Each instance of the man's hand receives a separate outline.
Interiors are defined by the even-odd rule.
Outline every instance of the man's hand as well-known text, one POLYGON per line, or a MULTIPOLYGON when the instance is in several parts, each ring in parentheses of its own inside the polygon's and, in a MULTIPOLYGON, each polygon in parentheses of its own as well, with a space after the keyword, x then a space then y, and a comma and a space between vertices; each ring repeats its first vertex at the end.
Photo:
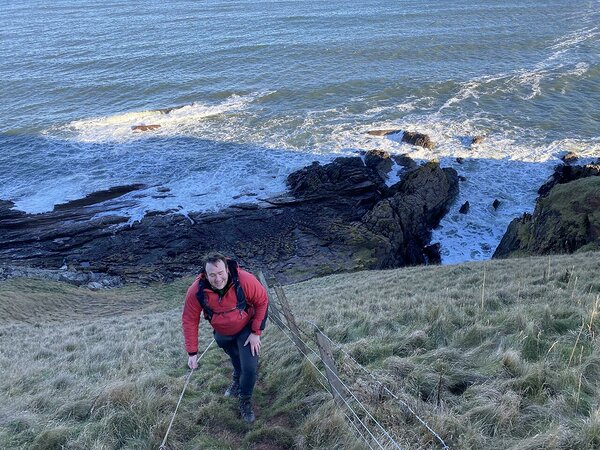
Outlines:
POLYGON ((251 333, 247 339, 244 344, 244 346, 250 344, 250 346, 251 352, 253 356, 261 354, 260 353, 260 346, 261 348, 260 336, 253 333, 251 333))
POLYGON ((197 369, 198 365, 198 356, 197 354, 188 357, 188 367, 191 369, 197 369))

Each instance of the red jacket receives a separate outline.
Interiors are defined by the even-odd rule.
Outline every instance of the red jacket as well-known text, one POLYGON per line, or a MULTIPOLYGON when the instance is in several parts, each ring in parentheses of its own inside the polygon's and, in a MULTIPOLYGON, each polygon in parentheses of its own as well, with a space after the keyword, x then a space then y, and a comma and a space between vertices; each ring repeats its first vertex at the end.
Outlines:
MULTIPOLYGON (((220 334, 229 336, 237 334, 251 321, 251 332, 260 336, 263 327, 268 305, 268 299, 266 291, 262 284, 250 273, 238 267, 238 277, 240 285, 244 292, 249 312, 236 310, 237 300, 234 286, 230 286, 220 302, 218 294, 209 288, 204 289, 206 304, 214 313, 211 324, 215 331, 220 334)), ((204 274, 200 274, 187 291, 182 316, 182 326, 185 344, 185 348, 188 353, 196 353, 198 349, 198 330, 202 309, 196 297, 199 287, 199 280, 204 278, 204 274)))

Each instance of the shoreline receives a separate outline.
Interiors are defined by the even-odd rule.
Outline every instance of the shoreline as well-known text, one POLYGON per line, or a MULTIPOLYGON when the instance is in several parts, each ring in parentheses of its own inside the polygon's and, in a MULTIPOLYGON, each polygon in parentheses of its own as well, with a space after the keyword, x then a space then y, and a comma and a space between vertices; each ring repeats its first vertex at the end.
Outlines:
POLYGON ((140 221, 126 226, 126 217, 115 215, 92 218, 102 207, 102 198, 118 199, 120 193, 131 192, 136 186, 119 186, 60 206, 48 214, 27 214, 10 209, 13 203, 6 201, 0 202, 0 264, 54 270, 64 267, 71 271, 117 276, 127 282, 169 281, 197 271, 202 254, 215 248, 233 256, 249 269, 259 265, 283 283, 304 280, 321 275, 374 268, 391 268, 437 260, 436 250, 427 248, 432 228, 437 224, 458 192, 458 179, 453 169, 441 169, 437 163, 429 163, 408 171, 404 180, 391 187, 386 186, 378 165, 389 167, 390 155, 374 152, 364 158, 356 157, 339 158, 328 164, 315 163, 289 175, 287 194, 266 200, 263 206, 250 203, 239 203, 214 213, 193 213, 186 216, 166 212, 149 214, 140 221))

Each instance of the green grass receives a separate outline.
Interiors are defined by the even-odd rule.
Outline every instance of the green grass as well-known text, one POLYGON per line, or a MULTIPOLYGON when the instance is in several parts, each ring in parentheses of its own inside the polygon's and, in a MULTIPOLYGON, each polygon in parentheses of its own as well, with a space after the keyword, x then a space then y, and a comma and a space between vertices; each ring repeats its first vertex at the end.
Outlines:
MULTIPOLYGON (((284 287, 289 302, 308 342, 313 333, 312 321, 340 346, 334 349, 340 375, 374 416, 404 448, 440 448, 439 442, 394 398, 354 364, 355 359, 430 425, 452 449, 600 449, 600 298, 600 253, 582 253, 574 255, 502 260, 446 266, 419 267, 335 275, 284 287)), ((49 281, 24 279, 0 282, 0 448, 157 449, 165 433, 188 373, 179 318, 188 279, 145 287, 131 286, 100 292, 49 281)), ((284 334, 271 323, 263 338, 263 353, 255 397, 258 422, 248 427, 238 417, 236 401, 221 397, 231 374, 226 356, 216 347, 206 354, 190 382, 167 442, 170 449, 285 449, 362 449, 368 446, 357 437, 344 414, 321 385, 319 373, 308 360, 302 358, 284 334)), ((201 323, 201 349, 211 341, 211 334, 205 322, 201 323)))

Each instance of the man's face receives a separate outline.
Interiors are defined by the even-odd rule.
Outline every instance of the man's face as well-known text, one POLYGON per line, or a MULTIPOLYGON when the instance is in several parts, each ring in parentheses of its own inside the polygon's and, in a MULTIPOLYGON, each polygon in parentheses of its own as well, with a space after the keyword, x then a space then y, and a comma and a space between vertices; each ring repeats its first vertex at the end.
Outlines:
POLYGON ((218 289, 222 289, 227 285, 228 276, 227 269, 223 261, 219 260, 215 264, 209 263, 206 264, 206 274, 209 282, 214 288, 218 289))

